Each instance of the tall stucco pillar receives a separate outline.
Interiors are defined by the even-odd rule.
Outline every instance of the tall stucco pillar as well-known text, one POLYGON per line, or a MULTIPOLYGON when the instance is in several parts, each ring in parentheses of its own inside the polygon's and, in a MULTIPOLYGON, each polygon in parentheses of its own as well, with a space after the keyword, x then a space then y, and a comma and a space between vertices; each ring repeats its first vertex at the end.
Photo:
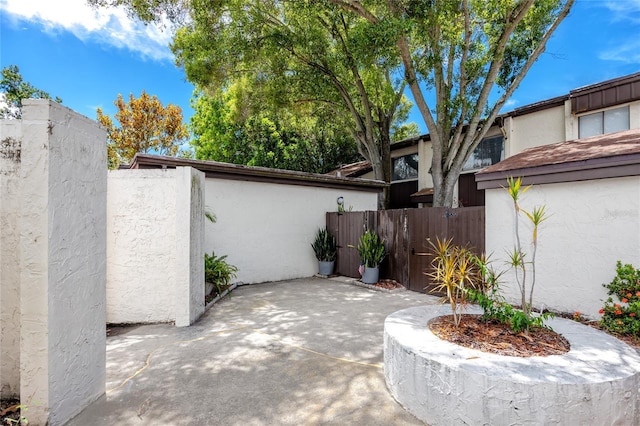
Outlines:
POLYGON ((204 312, 204 186, 205 177, 203 173, 191 167, 177 167, 176 172, 176 301, 175 325, 179 327, 189 326, 199 318, 204 312))
POLYGON ((20 374, 20 262, 18 251, 19 241, 20 172, 22 128, 20 120, 1 120, 0 125, 0 398, 11 398, 19 396, 20 374))
POLYGON ((20 400, 27 407, 30 424, 63 424, 104 393, 106 372, 105 288, 106 282, 106 134, 95 122, 51 101, 41 100, 25 100, 23 112, 23 139, 22 143, 20 240, 21 282, 20 301, 21 317, 20 400))

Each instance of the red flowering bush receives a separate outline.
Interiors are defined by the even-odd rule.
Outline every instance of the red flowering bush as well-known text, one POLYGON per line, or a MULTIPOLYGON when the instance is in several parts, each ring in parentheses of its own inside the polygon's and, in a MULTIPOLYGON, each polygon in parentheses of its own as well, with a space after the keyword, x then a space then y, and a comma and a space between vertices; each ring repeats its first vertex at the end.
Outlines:
POLYGON ((619 260, 616 266, 616 277, 608 284, 603 284, 608 290, 609 297, 602 308, 599 312, 602 316, 600 324, 603 328, 611 332, 623 335, 632 335, 636 337, 640 337, 640 269, 636 269, 630 264, 623 265, 619 260), (616 297, 618 301, 614 302, 612 295, 616 297))

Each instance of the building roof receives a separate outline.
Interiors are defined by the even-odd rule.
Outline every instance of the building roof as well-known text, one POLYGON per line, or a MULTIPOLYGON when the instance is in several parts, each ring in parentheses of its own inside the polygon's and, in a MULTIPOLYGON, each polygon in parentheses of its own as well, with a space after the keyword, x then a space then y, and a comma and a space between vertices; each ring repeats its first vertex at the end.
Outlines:
POLYGON ((572 141, 540 146, 528 149, 480 171, 475 174, 479 189, 495 188, 504 185, 506 177, 522 177, 525 184, 562 182, 626 176, 640 176, 640 128, 626 131, 596 136, 572 141))
POLYGON ((372 170, 371 163, 367 161, 361 161, 353 163, 349 164, 343 165, 325 174, 338 177, 358 177, 364 175, 372 170))
POLYGON ((189 166, 204 172, 206 176, 222 179, 308 186, 348 189, 376 192, 381 192, 387 184, 381 181, 357 178, 341 177, 303 172, 233 164, 210 161, 188 159, 137 153, 129 167, 129 169, 136 169, 171 168, 189 166))
MULTIPOLYGON (((633 101, 640 99, 640 72, 600 82, 575 89, 566 94, 526 105, 501 114, 496 119, 497 124, 508 117, 516 117, 564 105, 565 101, 571 100, 572 112, 579 113, 633 101)), ((391 145, 391 150, 414 145, 421 141, 429 141, 431 136, 428 133, 397 142, 391 145)))

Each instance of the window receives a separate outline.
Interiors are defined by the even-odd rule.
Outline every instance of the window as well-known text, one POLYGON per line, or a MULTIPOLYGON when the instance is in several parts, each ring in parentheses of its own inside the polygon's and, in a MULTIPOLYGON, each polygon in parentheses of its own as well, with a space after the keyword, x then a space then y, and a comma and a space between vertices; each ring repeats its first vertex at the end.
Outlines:
POLYGON ((393 159, 392 181, 412 179, 416 179, 418 176, 418 153, 407 155, 393 159))
POLYGON ((492 165, 504 159, 504 140, 502 135, 484 138, 475 149, 472 154, 467 160, 463 166, 463 171, 476 170, 492 165))
POLYGON ((629 106, 602 111, 585 115, 579 117, 579 138, 585 138, 598 135, 626 130, 630 129, 629 116, 629 106))

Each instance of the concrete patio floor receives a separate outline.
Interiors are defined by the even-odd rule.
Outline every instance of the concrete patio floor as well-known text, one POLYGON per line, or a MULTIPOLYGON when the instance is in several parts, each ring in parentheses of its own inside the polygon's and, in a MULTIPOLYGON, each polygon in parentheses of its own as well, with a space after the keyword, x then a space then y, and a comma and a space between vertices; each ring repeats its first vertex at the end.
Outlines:
POLYGON ((438 298, 410 291, 387 293, 361 288, 339 279, 310 278, 239 287, 227 298, 216 304, 193 326, 181 329, 169 324, 137 326, 107 339, 107 393, 72 420, 68 425, 294 425, 325 424, 358 425, 416 425, 423 424, 403 409, 387 391, 383 373, 383 326, 386 316, 398 310, 417 305, 438 303, 438 298))

